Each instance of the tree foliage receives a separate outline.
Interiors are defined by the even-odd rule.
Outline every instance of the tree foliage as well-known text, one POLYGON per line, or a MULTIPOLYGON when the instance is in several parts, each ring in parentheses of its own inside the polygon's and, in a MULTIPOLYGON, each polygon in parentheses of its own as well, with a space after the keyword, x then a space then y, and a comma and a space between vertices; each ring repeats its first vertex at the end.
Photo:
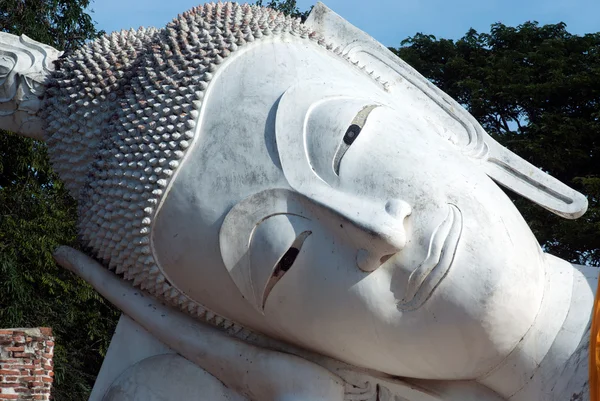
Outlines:
POLYGON ((269 0, 268 3, 263 2, 263 0, 257 0, 255 4, 258 6, 263 6, 277 10, 282 12, 295 18, 300 18, 303 22, 307 19, 312 7, 309 10, 301 11, 297 5, 297 0, 269 0))
POLYGON ((572 262, 600 265, 600 32, 581 36, 570 34, 563 23, 540 26, 537 22, 527 22, 517 27, 509 27, 499 23, 492 25, 490 33, 479 33, 472 29, 459 40, 438 39, 432 35, 418 34, 403 41, 400 48, 391 50, 414 67, 426 77, 466 107, 492 136, 510 149, 569 185, 587 195, 590 207, 586 215, 578 220, 570 221, 557 217, 521 198, 513 196, 517 205, 547 251, 572 262))
POLYGON ((0 30, 15 34, 25 34, 43 43, 50 44, 60 50, 69 51, 78 47, 87 40, 101 33, 96 30, 93 20, 87 10, 90 5, 90 0, 0 0, 0 30))
MULTIPOLYGON (((0 132, 0 327, 51 327, 56 338, 53 397, 61 401, 87 400, 115 325, 118 314, 89 285, 55 264, 52 258, 52 251, 60 244, 76 246, 76 205, 50 167, 45 144, 5 132, 0 132)), ((72 49, 98 34, 86 9, 89 5, 89 0, 0 0, 0 27, 5 33, 22 34, 60 49, 72 49)))

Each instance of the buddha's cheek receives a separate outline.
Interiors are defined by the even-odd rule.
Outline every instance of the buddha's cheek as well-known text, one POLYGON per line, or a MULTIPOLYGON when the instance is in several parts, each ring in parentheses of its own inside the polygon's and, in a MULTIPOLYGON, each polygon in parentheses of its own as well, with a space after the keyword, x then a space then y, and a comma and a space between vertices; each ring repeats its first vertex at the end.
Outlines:
POLYGON ((329 231, 316 228, 306 241, 293 266, 273 289, 265 305, 265 315, 271 335, 353 364, 395 375, 435 379, 472 379, 490 370, 505 358, 528 330, 535 318, 542 296, 543 273, 535 243, 527 243, 527 238, 522 238, 523 249, 514 249, 503 226, 499 225, 492 214, 485 221, 493 236, 481 235, 480 220, 465 219, 462 236, 452 265, 447 274, 423 304, 415 310, 404 310, 399 306, 400 294, 397 279, 399 267, 390 262, 371 273, 362 272, 356 267, 355 250, 329 231), (498 252, 496 247, 502 247, 506 252, 498 252))
MULTIPOLYGON (((414 312, 407 312, 403 317, 404 322, 413 321, 411 332, 405 332, 408 338, 415 339, 413 345, 424 351, 420 357, 424 365, 432 367, 433 377, 443 378, 460 371, 462 378, 474 378, 486 373, 506 358, 528 331, 536 318, 542 300, 545 280, 540 248, 533 237, 513 237, 512 241, 519 240, 519 247, 515 247, 503 225, 494 223, 495 216, 490 214, 487 231, 480 230, 479 222, 466 218, 462 235, 451 269, 422 307, 414 312)), ((503 216, 510 219, 510 213, 503 216)))

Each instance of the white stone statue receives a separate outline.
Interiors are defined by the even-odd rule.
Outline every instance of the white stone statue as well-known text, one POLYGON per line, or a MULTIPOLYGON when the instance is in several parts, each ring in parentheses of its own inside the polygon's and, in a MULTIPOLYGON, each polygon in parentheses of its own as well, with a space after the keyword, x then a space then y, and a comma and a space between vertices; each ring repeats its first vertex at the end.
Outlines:
POLYGON ((50 64, 61 53, 33 41, 0 33, 0 71, 10 71, 0 91, 7 93, 15 82, 28 82, 29 67, 20 67, 23 56, 35 59, 36 82, 45 87, 44 102, 35 107, 20 107, 27 100, 9 94, 0 107, 10 106, 11 117, 0 121, 6 128, 19 130, 18 120, 43 122, 20 132, 46 141, 55 168, 79 204, 79 232, 89 255, 64 247, 55 252, 57 261, 89 282, 124 313, 90 400, 95 401, 155 400, 500 401, 587 400, 590 321, 598 277, 597 269, 573 265, 543 252, 524 219, 498 185, 505 186, 564 218, 577 218, 586 211, 587 199, 496 143, 467 111, 380 44, 319 3, 305 24, 266 8, 220 3, 203 5, 181 15, 163 29, 131 30, 105 36, 50 64))

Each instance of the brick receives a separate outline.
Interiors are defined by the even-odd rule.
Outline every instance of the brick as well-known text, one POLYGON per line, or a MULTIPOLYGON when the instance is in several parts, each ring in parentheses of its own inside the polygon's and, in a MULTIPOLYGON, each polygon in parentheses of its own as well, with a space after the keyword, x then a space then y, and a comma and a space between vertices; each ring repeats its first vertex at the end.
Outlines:
POLYGON ((52 329, 47 327, 39 328, 42 335, 49 337, 47 336, 52 336, 52 329))
POLYGON ((13 355, 14 357, 19 358, 33 358, 35 355, 31 353, 18 352, 14 352, 13 355))
POLYGON ((11 394, 0 394, 0 401, 9 400, 30 401, 37 400, 49 401, 51 397, 51 388, 53 381, 53 352, 56 341, 51 336, 51 328, 41 328, 41 336, 27 335, 21 330, 0 330, 0 350, 7 352, 0 361, 0 393, 9 391, 11 394))
POLYGON ((0 370, 0 375, 18 375, 21 373, 17 370, 0 370))
POLYGON ((11 352, 22 352, 26 349, 22 346, 17 346, 19 347, 6 347, 5 350, 11 352))

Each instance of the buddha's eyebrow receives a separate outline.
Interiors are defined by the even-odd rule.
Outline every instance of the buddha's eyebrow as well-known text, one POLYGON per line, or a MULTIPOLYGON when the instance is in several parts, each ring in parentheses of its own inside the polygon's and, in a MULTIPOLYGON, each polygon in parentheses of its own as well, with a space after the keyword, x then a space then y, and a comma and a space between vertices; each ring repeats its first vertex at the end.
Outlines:
POLYGON ((336 175, 339 176, 339 170, 341 161, 347 151, 359 135, 367 120, 370 114, 379 105, 369 105, 362 108, 356 115, 347 129, 341 143, 339 144, 333 159, 333 169, 336 175))

